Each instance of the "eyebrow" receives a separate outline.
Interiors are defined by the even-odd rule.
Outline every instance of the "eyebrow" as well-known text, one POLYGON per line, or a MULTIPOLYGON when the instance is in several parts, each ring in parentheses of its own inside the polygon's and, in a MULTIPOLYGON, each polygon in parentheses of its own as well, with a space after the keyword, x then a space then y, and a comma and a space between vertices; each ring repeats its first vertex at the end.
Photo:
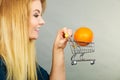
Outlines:
POLYGON ((33 12, 38 11, 36 12, 40 13, 40 10, 39 9, 35 9, 34 11, 33 9, 33 12))

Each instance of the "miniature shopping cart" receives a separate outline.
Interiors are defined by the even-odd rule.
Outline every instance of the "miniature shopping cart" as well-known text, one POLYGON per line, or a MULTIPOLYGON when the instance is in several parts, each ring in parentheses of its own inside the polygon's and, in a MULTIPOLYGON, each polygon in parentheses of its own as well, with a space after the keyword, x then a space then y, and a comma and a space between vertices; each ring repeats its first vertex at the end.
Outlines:
POLYGON ((76 65, 78 61, 79 62, 86 61, 90 61, 91 66, 92 65, 95 64, 95 59, 89 59, 84 57, 84 55, 88 53, 92 53, 95 52, 95 47, 94 49, 95 45, 94 42, 92 42, 85 46, 81 46, 75 42, 75 41, 70 38, 69 41, 71 51, 73 55, 72 55, 71 59, 71 63, 72 65, 76 65))

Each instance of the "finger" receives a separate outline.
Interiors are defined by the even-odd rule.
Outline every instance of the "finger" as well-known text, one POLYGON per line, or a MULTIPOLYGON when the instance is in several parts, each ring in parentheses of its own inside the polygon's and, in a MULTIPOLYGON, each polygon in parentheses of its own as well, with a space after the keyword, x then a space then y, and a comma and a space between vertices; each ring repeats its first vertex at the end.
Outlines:
POLYGON ((69 35, 69 37, 72 37, 72 29, 68 29, 68 32, 67 32, 69 35))

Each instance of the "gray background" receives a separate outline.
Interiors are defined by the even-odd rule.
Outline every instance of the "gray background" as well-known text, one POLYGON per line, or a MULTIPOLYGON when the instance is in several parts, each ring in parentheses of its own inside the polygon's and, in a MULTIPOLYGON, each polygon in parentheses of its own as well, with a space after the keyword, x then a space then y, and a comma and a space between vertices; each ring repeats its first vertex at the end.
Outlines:
POLYGON ((74 66, 71 65, 71 61, 70 59, 72 55, 69 44, 67 46, 65 49, 65 58, 66 70, 67 80, 120 80, 120 47, 119 49, 120 43, 120 0, 47 0, 47 8, 45 13, 43 16, 46 23, 43 27, 40 28, 39 38, 36 43, 37 54, 38 60, 40 65, 45 68, 48 72, 49 73, 51 68, 52 52, 52 47, 57 31, 61 28, 65 27, 65 26, 72 29, 74 34, 74 32, 78 27, 83 26, 83 25, 88 27, 91 28, 94 33, 95 51, 96 52, 92 53, 88 56, 87 55, 88 58, 91 57, 96 59, 96 61, 95 65, 90 65, 90 63, 88 62, 81 62, 74 66))

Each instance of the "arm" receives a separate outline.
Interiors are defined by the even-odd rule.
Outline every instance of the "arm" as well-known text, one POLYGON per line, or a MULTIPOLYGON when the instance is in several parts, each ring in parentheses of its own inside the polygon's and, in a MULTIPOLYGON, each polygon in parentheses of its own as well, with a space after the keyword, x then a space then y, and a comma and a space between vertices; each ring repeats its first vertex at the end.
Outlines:
POLYGON ((52 66, 50 76, 50 80, 66 80, 65 69, 64 54, 64 49, 66 46, 68 39, 64 37, 65 33, 69 34, 70 37, 72 34, 72 30, 70 29, 64 28, 60 30, 59 30, 54 43, 53 47, 53 51, 52 58, 53 56, 52 61, 52 66))

